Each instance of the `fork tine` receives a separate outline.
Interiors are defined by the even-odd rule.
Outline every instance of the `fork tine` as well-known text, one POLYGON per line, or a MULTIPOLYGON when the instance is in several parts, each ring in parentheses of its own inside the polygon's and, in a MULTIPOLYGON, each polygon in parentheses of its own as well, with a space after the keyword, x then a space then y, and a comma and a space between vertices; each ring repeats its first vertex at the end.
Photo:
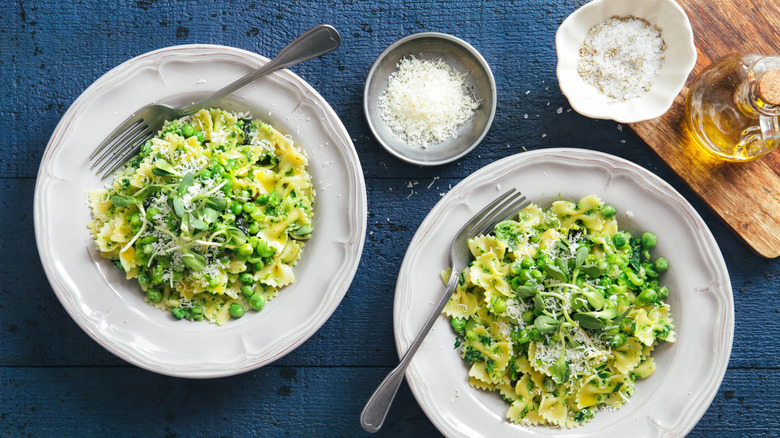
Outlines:
POLYGON ((523 204, 527 202, 526 197, 519 192, 517 192, 503 202, 498 206, 490 211, 490 215, 483 218, 476 224, 474 225, 469 233, 471 235, 477 235, 482 234, 491 228, 497 223, 507 219, 516 213, 523 204))
POLYGON ((95 159, 93 161, 92 167, 95 167, 102 163, 113 161, 116 155, 120 153, 125 145, 126 146, 127 142, 133 142, 141 133, 147 129, 147 125, 142 121, 141 121, 123 133, 110 144, 111 147, 105 150, 95 159))
POLYGON ((146 129, 137 134, 132 138, 127 139, 124 143, 118 146, 109 158, 102 164, 98 170, 99 173, 104 171, 103 178, 111 174, 139 151, 141 146, 148 140, 153 137, 153 130, 147 127, 146 129))
POLYGON ((127 131, 133 128, 137 125, 143 122, 143 119, 139 119, 134 115, 132 115, 109 134, 106 138, 92 153, 89 157, 90 162, 91 161, 96 158, 105 148, 114 143, 119 137, 123 137, 127 131))
POLYGON ((513 188, 508 191, 499 197, 494 200, 489 204, 472 217, 470 221, 465 224, 460 231, 461 232, 465 231, 470 225, 472 230, 475 224, 479 223, 487 216, 500 204, 506 199, 512 195, 517 190, 513 188))

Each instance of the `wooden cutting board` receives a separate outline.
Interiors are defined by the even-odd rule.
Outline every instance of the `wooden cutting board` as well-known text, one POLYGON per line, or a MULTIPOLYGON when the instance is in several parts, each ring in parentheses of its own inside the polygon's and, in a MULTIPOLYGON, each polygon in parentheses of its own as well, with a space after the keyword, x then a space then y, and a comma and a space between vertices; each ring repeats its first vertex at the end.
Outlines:
POLYGON ((780 150, 749 163, 731 163, 713 159, 694 144, 684 126, 684 103, 689 87, 699 72, 718 58, 736 52, 743 52, 780 56, 780 0, 677 0, 689 16, 698 53, 697 63, 685 86, 669 111, 663 117, 631 125, 632 129, 658 153, 750 248, 763 257, 772 258, 780 256, 780 150))

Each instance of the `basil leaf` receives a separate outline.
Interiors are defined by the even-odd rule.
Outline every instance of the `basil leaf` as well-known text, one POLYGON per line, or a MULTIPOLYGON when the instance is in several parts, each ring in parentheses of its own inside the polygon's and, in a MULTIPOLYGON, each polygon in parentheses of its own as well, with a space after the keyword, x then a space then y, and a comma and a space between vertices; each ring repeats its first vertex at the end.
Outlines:
POLYGON ((599 319, 591 314, 587 313, 578 313, 573 315, 572 314, 572 319, 579 324, 582 328, 595 330, 603 328, 603 322, 599 319))
POLYGON ((123 207, 136 204, 139 201, 135 197, 131 196, 123 196, 115 195, 110 198, 111 203, 115 206, 119 207, 123 207))
POLYGON ((178 192, 180 195, 184 194, 187 190, 194 182, 194 177, 192 173, 188 171, 182 179, 178 188, 178 192))

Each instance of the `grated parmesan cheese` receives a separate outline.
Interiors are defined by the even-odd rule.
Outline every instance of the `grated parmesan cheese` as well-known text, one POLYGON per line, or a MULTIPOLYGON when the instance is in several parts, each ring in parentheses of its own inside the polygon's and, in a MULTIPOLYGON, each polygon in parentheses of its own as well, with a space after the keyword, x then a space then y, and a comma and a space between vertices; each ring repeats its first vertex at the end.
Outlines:
POLYGON ((382 118, 391 130, 410 145, 425 148, 456 136, 458 128, 472 118, 479 104, 475 99, 466 92, 464 84, 467 74, 458 73, 442 60, 420 60, 412 56, 403 59, 397 66, 398 70, 390 75, 387 87, 379 98, 379 104, 382 118))

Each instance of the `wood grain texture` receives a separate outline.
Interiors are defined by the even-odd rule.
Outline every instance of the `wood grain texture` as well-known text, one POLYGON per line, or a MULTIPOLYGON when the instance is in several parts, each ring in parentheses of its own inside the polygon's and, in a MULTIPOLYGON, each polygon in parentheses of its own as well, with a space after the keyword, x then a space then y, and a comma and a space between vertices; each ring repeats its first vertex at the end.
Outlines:
MULTIPOLYGON (((0 436, 173 437, 255 436, 369 437, 358 426, 359 411, 380 380, 397 362, 392 323, 393 294, 399 266, 418 226, 443 193, 485 164, 520 152, 561 146, 585 148, 612 154, 643 166, 671 184, 700 213, 722 250, 734 289, 736 324, 731 358, 724 382, 707 412, 689 437, 776 436, 780 407, 776 375, 780 369, 780 301, 780 259, 763 259, 750 252, 663 159, 630 129, 611 121, 586 119, 573 111, 556 85, 554 35, 560 23, 586 0, 411 1, 245 1, 150 0, 121 2, 4 1, 0 18, 0 189, 0 359, 0 436), (294 36, 323 21, 332 24, 343 34, 342 48, 324 57, 292 68, 329 101, 351 135, 363 166, 368 195, 368 231, 360 265, 350 289, 328 322, 302 346, 270 366, 234 377, 196 381, 161 376, 133 367, 107 352, 78 328, 58 302, 45 277, 37 255, 32 223, 35 176, 47 140, 66 109, 88 85, 113 67, 143 52, 176 44, 211 43, 237 47, 270 56, 294 36), (411 165, 389 156, 371 136, 362 113, 362 84, 375 57, 394 41, 413 32, 444 31, 472 43, 491 65, 498 88, 498 113, 489 134, 473 152, 454 163, 429 169, 411 165)), ((439 435, 404 384, 380 436, 396 437, 439 435)), ((714 0, 701 7, 719 7, 714 0)))
POLYGON ((680 5, 686 10, 692 25, 698 53, 697 63, 682 92, 676 99, 671 109, 663 117, 630 125, 632 129, 672 167, 736 234, 760 256, 772 258, 780 256, 780 150, 749 163, 733 163, 720 160, 702 150, 693 140, 684 125, 684 103, 689 87, 697 75, 715 60, 734 52, 756 53, 780 57, 780 4, 772 0, 721 0, 716 2, 699 0, 679 0, 680 5))

